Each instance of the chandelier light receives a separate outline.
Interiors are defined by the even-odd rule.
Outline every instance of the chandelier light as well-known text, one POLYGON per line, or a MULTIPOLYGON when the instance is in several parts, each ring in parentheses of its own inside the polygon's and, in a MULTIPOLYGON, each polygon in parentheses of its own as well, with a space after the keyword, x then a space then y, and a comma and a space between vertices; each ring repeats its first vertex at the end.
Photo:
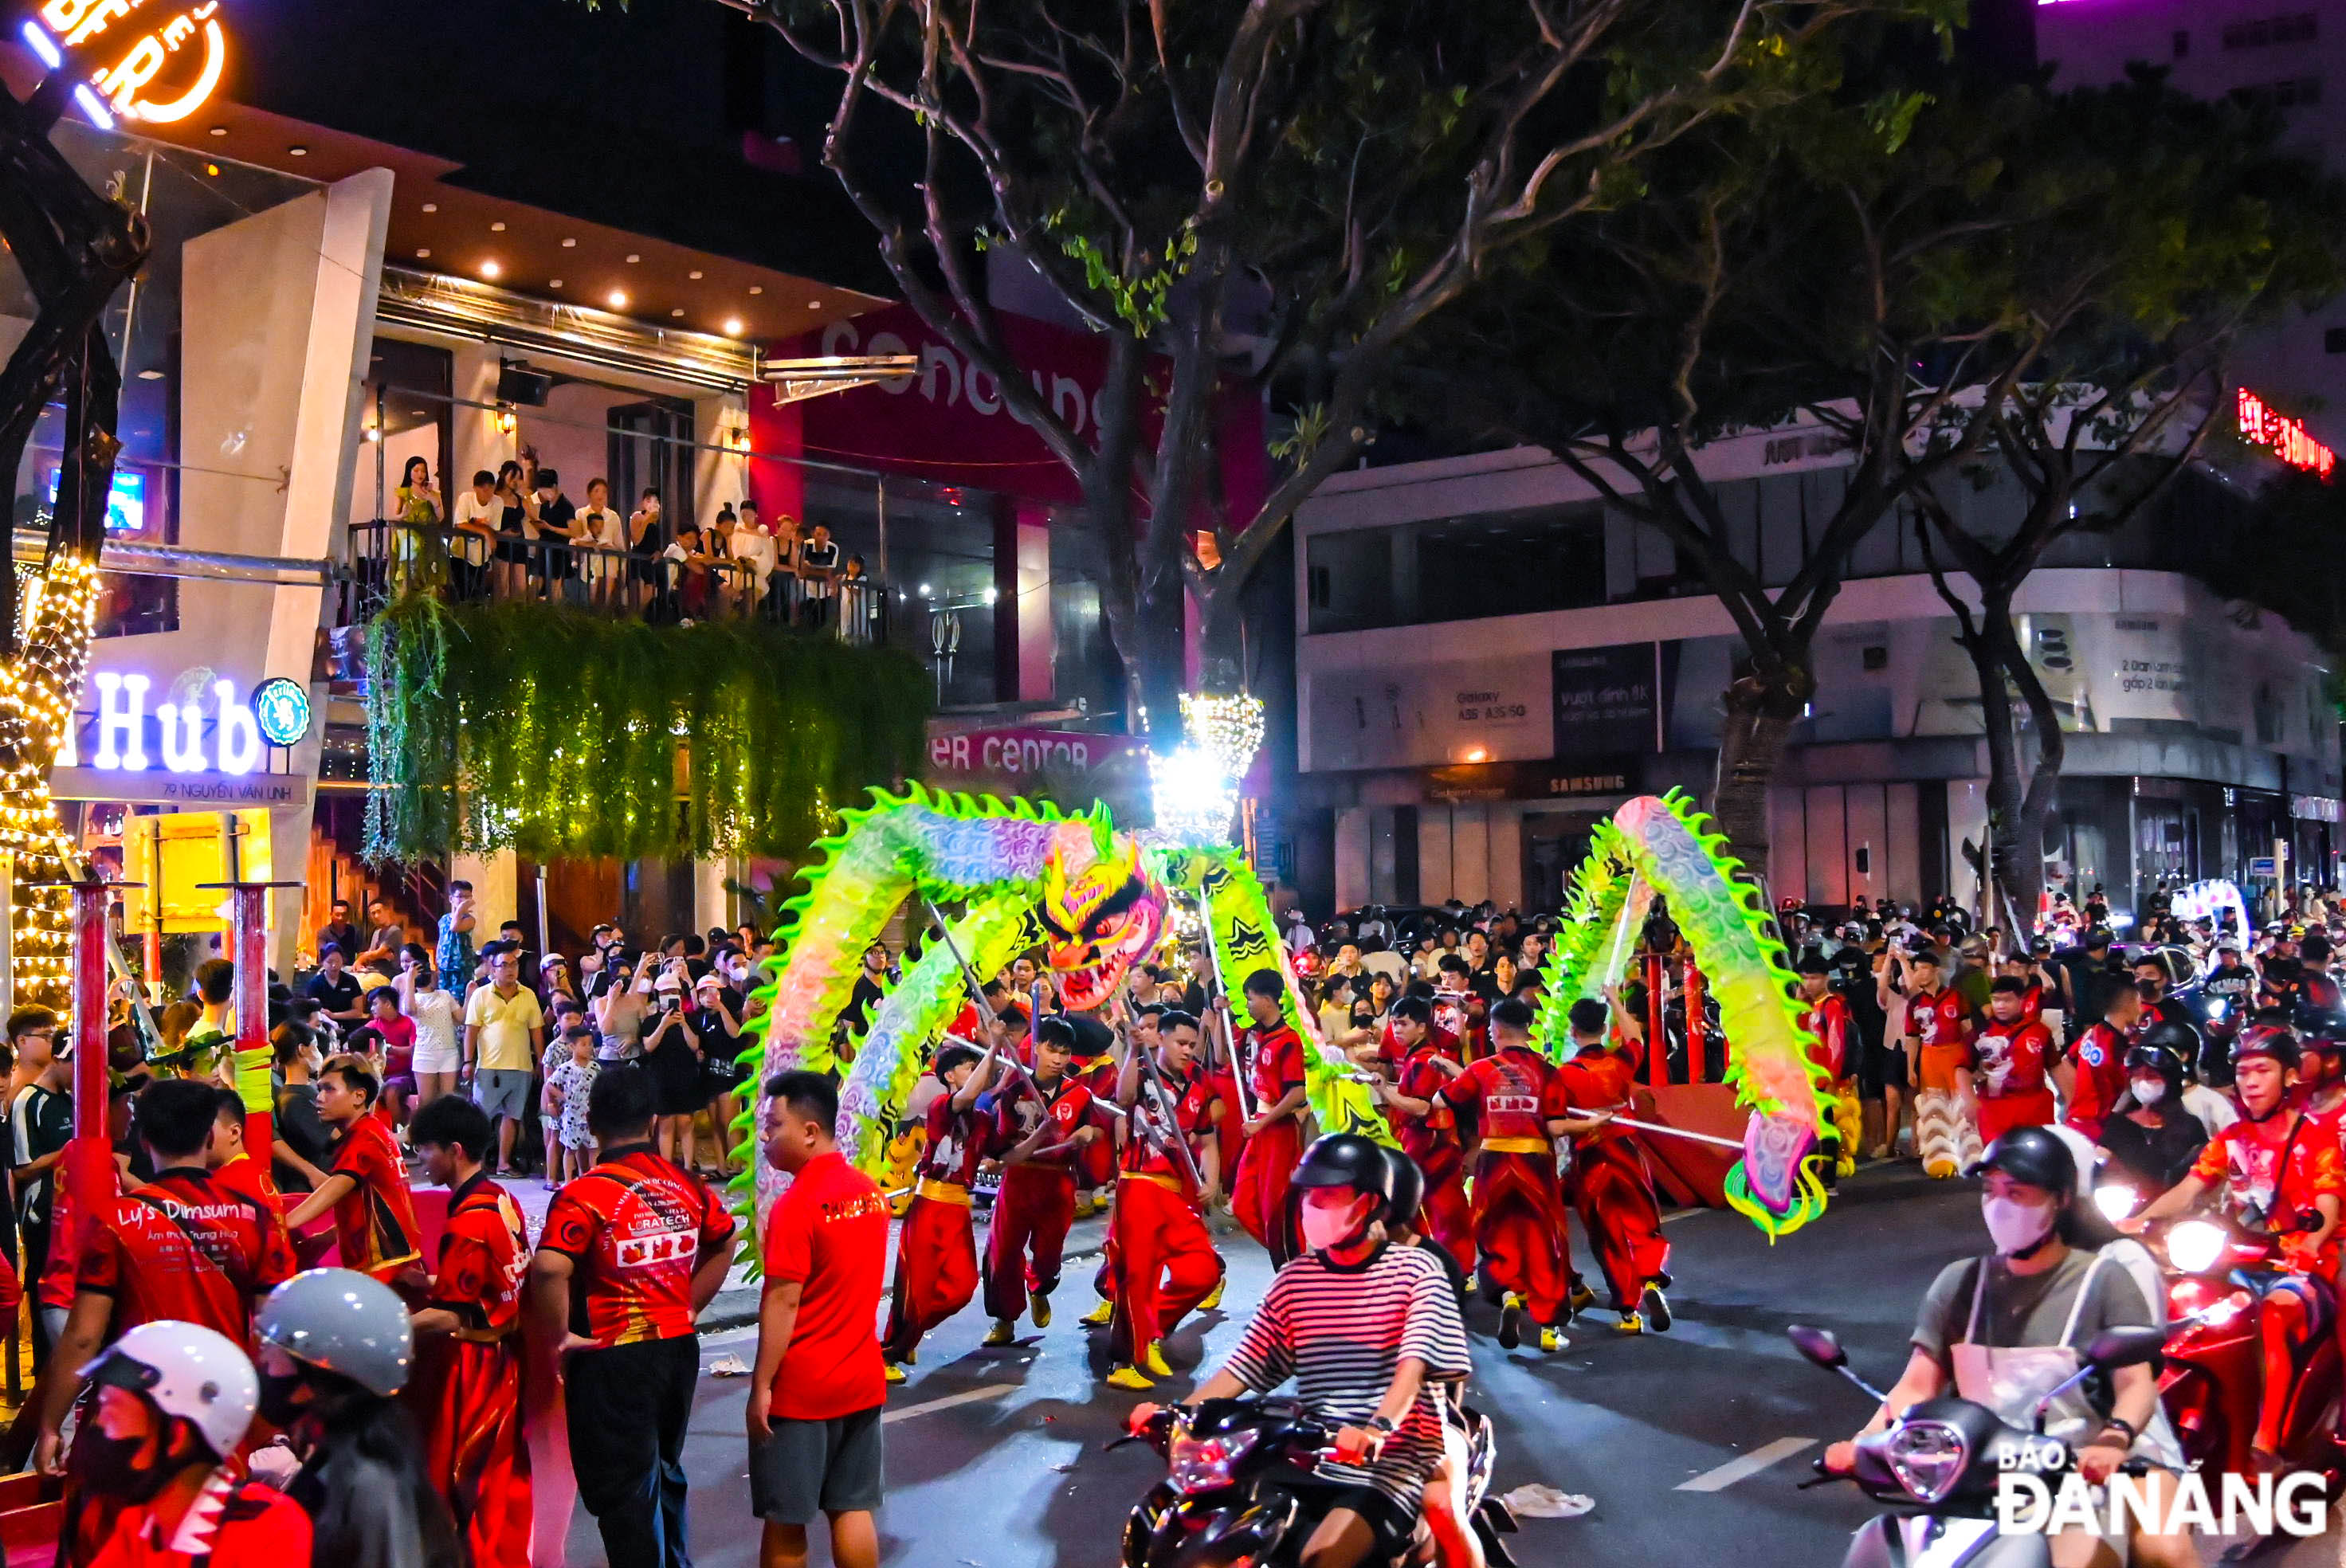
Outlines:
POLYGON ((1171 754, 1151 756, 1157 827, 1181 841, 1198 844, 1227 844, 1232 819, 1239 806, 1239 784, 1251 766, 1264 732, 1263 703, 1248 695, 1185 693, 1180 698, 1187 738, 1171 754))

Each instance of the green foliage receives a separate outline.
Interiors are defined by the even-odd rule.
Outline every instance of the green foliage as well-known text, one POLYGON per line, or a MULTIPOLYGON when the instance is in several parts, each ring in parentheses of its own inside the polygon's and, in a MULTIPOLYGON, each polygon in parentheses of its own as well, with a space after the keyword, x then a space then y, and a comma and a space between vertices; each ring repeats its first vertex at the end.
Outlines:
POLYGON ((453 607, 413 594, 393 602, 368 629, 368 731, 377 788, 369 794, 367 855, 378 861, 512 847, 535 857, 793 855, 836 821, 835 805, 917 771, 931 696, 924 672, 908 657, 754 621, 658 627, 537 603, 453 607))

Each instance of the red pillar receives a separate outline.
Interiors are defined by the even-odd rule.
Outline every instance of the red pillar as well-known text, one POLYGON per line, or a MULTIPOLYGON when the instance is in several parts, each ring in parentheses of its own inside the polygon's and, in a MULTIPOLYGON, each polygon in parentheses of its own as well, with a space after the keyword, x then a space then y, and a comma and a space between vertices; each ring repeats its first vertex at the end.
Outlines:
POLYGON ((1698 1083, 1704 1080, 1706 1056, 1705 983, 1702 975, 1690 956, 1684 962, 1684 987, 1687 1018, 1688 1083, 1698 1083))
POLYGON ((1664 961, 1660 954, 1648 952, 1644 964, 1647 1003, 1647 1063, 1648 1084, 1656 1089, 1668 1084, 1667 1049, 1665 1028, 1666 975, 1664 961))
POLYGON ((268 896, 276 888, 302 886, 298 882, 236 881, 199 886, 227 891, 230 904, 230 954, 235 970, 231 1000, 237 1028, 233 1054, 236 1085, 246 1105, 246 1149, 259 1164, 264 1181, 270 1181, 272 1133, 271 1055, 268 1018, 268 973, 267 932, 268 896))
POLYGON ((102 1210, 101 1196, 113 1191, 113 1163, 108 1122, 107 997, 107 919, 115 884, 96 881, 73 883, 73 947, 71 1036, 73 1046, 74 1135, 66 1157, 68 1183, 75 1196, 70 1214, 78 1227, 102 1210))

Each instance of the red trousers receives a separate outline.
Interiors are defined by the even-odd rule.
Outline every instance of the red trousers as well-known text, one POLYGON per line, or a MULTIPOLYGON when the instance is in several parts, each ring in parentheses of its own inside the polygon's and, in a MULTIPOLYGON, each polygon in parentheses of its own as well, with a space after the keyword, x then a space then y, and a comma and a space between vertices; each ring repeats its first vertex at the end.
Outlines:
POLYGON ((883 1351, 897 1360, 913 1349, 923 1334, 966 1307, 977 1291, 979 1277, 970 1208, 966 1201, 915 1195, 903 1217, 890 1315, 882 1343, 883 1351))
POLYGON ((1572 1278, 1566 1242, 1566 1215, 1552 1156, 1485 1151, 1477 1164, 1474 1196, 1474 1237, 1485 1271, 1494 1285, 1522 1296, 1535 1322, 1553 1326, 1561 1317, 1572 1278))
POLYGON ((1984 1145, 1994 1143, 2003 1133, 2020 1126, 2054 1125, 2057 1113, 2055 1096, 2049 1088, 1993 1096, 1983 1095, 1976 1097, 1977 1133, 1984 1145))
POLYGON ((1668 1245, 1660 1229, 1660 1217, 1644 1153, 1633 1140, 1617 1137, 1582 1146, 1576 1156, 1574 1202, 1586 1237, 1612 1293, 1612 1307, 1618 1311, 1635 1310, 1647 1281, 1668 1282, 1668 1245))
POLYGON ((1074 1155, 1077 1186, 1085 1190, 1107 1187, 1114 1184, 1117 1173, 1117 1150, 1113 1137, 1107 1135, 1108 1129, 1103 1128, 1103 1135, 1079 1148, 1074 1155))
POLYGON ((520 1341, 517 1334, 490 1345, 436 1336, 423 1341, 408 1396, 423 1431, 425 1472, 446 1501, 474 1568, 529 1568, 533 1515, 529 1456, 522 1428, 520 1403, 520 1341))
POLYGON ((1198 1209, 1180 1193, 1146 1177, 1127 1174, 1119 1183, 1107 1245, 1107 1266, 1114 1281, 1114 1315, 1111 1331, 1111 1358, 1129 1364, 1137 1348, 1158 1342, 1174 1330, 1181 1318, 1195 1308, 1220 1280, 1225 1268, 1198 1209))
POLYGON ((1301 1154, 1300 1125, 1292 1117, 1285 1117, 1260 1129, 1245 1145, 1235 1170, 1230 1193, 1231 1212, 1247 1233, 1270 1250, 1274 1267, 1282 1265, 1295 1254, 1285 1214, 1290 1183, 1301 1154))
POLYGON ((1040 1164, 1006 1166, 990 1224, 984 1274, 984 1310, 995 1319, 1014 1319, 1025 1313, 1029 1294, 1048 1296, 1058 1284, 1065 1242, 1075 1215, 1076 1178, 1067 1167, 1040 1164))

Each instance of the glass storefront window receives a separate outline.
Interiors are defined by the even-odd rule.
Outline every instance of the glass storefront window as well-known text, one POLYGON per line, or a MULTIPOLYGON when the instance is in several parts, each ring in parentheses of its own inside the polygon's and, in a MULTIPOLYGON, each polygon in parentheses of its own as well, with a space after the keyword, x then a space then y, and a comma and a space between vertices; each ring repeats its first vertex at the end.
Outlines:
POLYGON ((1318 634, 1577 608, 1606 603, 1605 523, 1601 505, 1586 504, 1509 513, 1485 514, 1319 535, 1307 542, 1308 631, 1318 634))

